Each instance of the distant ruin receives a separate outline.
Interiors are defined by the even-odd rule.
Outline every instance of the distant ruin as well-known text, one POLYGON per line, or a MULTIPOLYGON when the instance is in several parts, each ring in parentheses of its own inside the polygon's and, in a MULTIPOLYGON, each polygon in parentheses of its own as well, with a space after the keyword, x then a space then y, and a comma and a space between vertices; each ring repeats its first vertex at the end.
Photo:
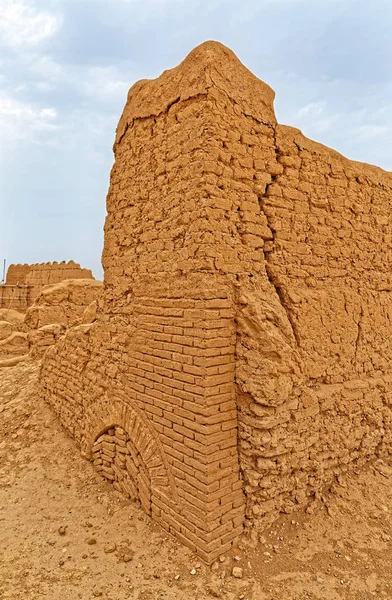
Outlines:
POLYGON ((63 262, 44 263, 28 265, 29 264, 11 264, 8 269, 5 283, 0 285, 0 309, 5 308, 25 312, 33 303, 43 286, 50 284, 58 283, 66 279, 94 279, 91 270, 81 268, 80 265, 73 261, 63 262))
POLYGON ((45 354, 40 380, 41 391, 84 452, 117 489, 138 500, 146 512, 209 563, 232 546, 246 523, 266 523, 279 514, 305 505, 345 471, 390 452, 392 437, 392 337, 388 335, 392 324, 392 174, 378 168, 347 160, 336 152, 305 138, 299 130, 277 124, 273 107, 274 91, 248 71, 228 48, 210 41, 196 48, 177 68, 164 72, 158 79, 133 85, 117 129, 107 208, 103 257, 104 289, 99 299, 95 323, 76 326, 45 354))

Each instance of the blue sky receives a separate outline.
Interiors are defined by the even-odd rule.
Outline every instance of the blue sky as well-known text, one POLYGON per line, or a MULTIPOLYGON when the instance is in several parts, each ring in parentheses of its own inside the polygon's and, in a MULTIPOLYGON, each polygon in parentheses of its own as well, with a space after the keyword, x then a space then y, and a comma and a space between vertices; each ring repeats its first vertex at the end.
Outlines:
POLYGON ((101 277, 102 232, 115 129, 130 86, 139 78, 154 78, 164 70, 176 66, 194 46, 208 39, 216 39, 230 47, 247 67, 276 91, 275 109, 279 122, 299 127, 307 136, 334 148, 350 158, 376 164, 392 172, 392 0, 0 0, 0 259, 6 258, 8 262, 35 262, 74 259, 101 277))

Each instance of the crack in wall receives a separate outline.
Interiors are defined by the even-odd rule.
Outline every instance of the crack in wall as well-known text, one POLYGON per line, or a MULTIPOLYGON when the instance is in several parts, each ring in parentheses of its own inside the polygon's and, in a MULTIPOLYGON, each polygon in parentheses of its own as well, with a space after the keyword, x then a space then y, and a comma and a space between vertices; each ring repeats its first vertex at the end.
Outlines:
MULTIPOLYGON (((273 227, 267 211, 265 209, 265 199, 268 195, 268 191, 271 185, 277 181, 277 175, 271 175, 272 182, 266 185, 266 188, 263 195, 259 196, 258 197, 260 209, 266 218, 268 227, 271 232, 272 242, 272 249, 269 251, 263 250, 266 274, 269 281, 274 288, 280 303, 285 312, 298 348, 301 346, 300 340, 300 336, 297 325, 294 319, 292 312, 287 304, 286 295, 285 290, 277 282, 270 263, 270 256, 274 250, 276 239, 276 231, 273 227)), ((280 154, 277 144, 276 135, 276 130, 274 127, 274 140, 276 159, 278 161, 280 154)))
POLYGON ((355 360, 357 363, 357 357, 360 343, 362 335, 362 320, 364 316, 364 313, 362 303, 361 306, 359 318, 357 325, 358 330, 357 331, 357 336, 355 342, 355 360))

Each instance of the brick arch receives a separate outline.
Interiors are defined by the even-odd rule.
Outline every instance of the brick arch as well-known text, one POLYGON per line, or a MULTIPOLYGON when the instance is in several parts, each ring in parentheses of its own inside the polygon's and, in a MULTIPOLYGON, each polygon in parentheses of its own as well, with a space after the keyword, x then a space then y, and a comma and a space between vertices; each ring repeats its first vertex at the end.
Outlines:
POLYGON ((142 411, 127 399, 123 398, 123 394, 118 391, 114 400, 108 401, 107 397, 100 402, 95 403, 92 409, 89 430, 85 438, 85 445, 88 456, 93 460, 95 466, 103 476, 113 482, 114 487, 132 499, 140 501, 141 505, 145 512, 157 517, 158 506, 169 501, 180 502, 165 454, 157 434, 142 411))
POLYGON ((93 463, 102 476, 112 481, 115 488, 135 501, 139 501, 143 509, 147 514, 152 515, 152 484, 149 470, 142 456, 138 450, 136 440, 132 439, 132 435, 121 427, 116 425, 110 427, 97 438, 93 446, 93 463))

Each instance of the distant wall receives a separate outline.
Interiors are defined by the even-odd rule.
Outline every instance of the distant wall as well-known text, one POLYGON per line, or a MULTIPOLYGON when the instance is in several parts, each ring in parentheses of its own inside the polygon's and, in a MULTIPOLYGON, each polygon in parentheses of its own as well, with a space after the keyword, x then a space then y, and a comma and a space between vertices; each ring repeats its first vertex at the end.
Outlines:
POLYGON ((94 279, 91 270, 82 268, 79 264, 73 261, 63 262, 59 263, 45 263, 32 265, 26 276, 26 282, 28 285, 37 286, 41 288, 45 285, 58 283, 66 279, 94 279))
POLYGON ((0 308, 13 309, 24 313, 27 308, 32 302, 32 290, 31 286, 23 285, 10 285, 6 284, 4 285, 0 285, 0 308))
POLYGON ((0 308, 12 308, 25 312, 35 299, 39 293, 43 286, 60 282, 66 279, 94 279, 91 270, 82 268, 79 264, 73 261, 63 262, 44 263, 28 265, 29 264, 11 264, 8 268, 5 285, 0 285, 0 308))
POLYGON ((8 268, 6 276, 6 282, 5 280, 6 285, 21 285, 26 283, 26 278, 30 270, 32 265, 24 264, 11 264, 8 268))

